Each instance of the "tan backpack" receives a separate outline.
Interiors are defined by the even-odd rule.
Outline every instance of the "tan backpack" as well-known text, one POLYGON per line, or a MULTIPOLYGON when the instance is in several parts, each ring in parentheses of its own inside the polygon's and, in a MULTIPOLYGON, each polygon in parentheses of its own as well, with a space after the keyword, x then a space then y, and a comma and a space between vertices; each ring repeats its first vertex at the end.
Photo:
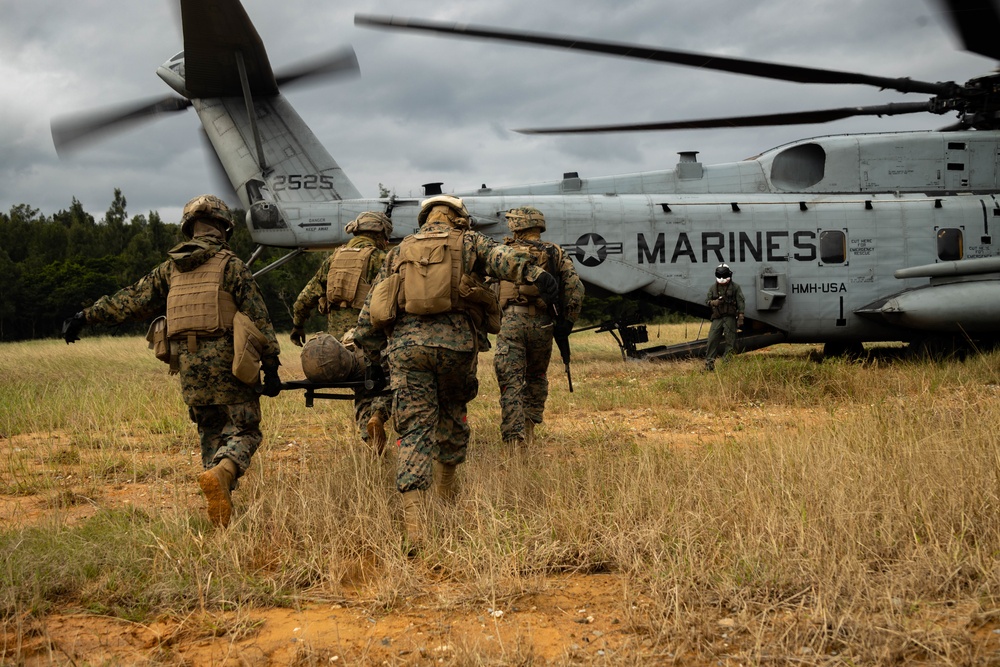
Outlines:
POLYGON ((449 312, 459 305, 459 286, 463 273, 462 258, 464 232, 460 230, 436 230, 413 234, 405 239, 400 245, 396 264, 402 283, 399 295, 399 304, 408 314, 427 315, 449 312))

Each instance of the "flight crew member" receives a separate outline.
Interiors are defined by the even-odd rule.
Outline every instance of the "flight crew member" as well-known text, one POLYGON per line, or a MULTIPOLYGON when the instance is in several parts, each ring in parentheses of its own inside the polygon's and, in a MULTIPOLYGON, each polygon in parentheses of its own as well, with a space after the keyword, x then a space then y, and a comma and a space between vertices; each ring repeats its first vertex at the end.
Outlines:
MULTIPOLYGON (((349 242, 328 255, 315 274, 298 295, 292 309, 293 321, 291 342, 301 348, 305 341, 304 325, 314 307, 327 316, 327 332, 343 342, 346 333, 356 326, 361 307, 385 258, 393 226, 390 218, 380 211, 368 211, 361 214, 345 226, 345 232, 355 235, 349 242)), ((360 437, 380 455, 386 442, 385 424, 389 418, 390 399, 386 396, 370 396, 359 390, 355 394, 355 420, 360 437)))
POLYGON ((418 216, 420 231, 407 237, 389 253, 359 318, 355 339, 372 359, 383 349, 389 363, 394 398, 393 413, 399 435, 396 486, 402 497, 406 541, 412 553, 423 541, 422 497, 433 482, 436 495, 446 500, 455 498, 455 468, 465 460, 470 431, 467 421, 467 403, 478 394, 478 382, 473 372, 478 352, 478 328, 484 325, 484 298, 494 299, 490 291, 468 279, 473 273, 535 285, 542 300, 554 303, 558 296, 557 279, 532 263, 529 255, 501 245, 470 229, 470 215, 460 197, 440 195, 423 200, 418 216))
POLYGON ((515 448, 533 445, 535 425, 541 423, 548 392, 547 370, 549 365, 554 336, 567 337, 581 311, 585 289, 570 259, 558 245, 541 240, 541 233, 545 231, 545 217, 536 207, 513 208, 505 213, 513 238, 505 238, 506 245, 531 254, 533 265, 541 267, 557 278, 560 288, 557 302, 550 305, 539 300, 537 286, 504 280, 499 283, 499 304, 503 312, 501 329, 497 337, 494 366, 499 387, 502 418, 501 435, 505 444, 515 448))
POLYGON ((745 300, 741 287, 732 281, 733 273, 729 265, 722 263, 715 270, 715 282, 709 289, 705 304, 711 306, 711 324, 707 339, 706 370, 713 371, 715 360, 721 354, 725 359, 734 351, 737 329, 743 325, 745 306, 745 300))
POLYGON ((249 465, 262 440, 259 395, 276 396, 280 390, 279 367, 279 347, 261 291, 248 268, 229 248, 228 241, 234 227, 226 204, 214 195, 201 195, 191 200, 182 211, 181 230, 185 240, 168 251, 169 258, 136 283, 98 301, 66 321, 63 334, 67 344, 79 339, 79 333, 85 323, 115 324, 146 319, 165 311, 167 339, 162 359, 171 363, 171 373, 179 372, 183 399, 198 430, 204 471, 197 480, 207 499, 209 517, 214 525, 228 526, 232 511, 231 492, 249 465), (252 365, 253 379, 249 383, 234 376, 234 321, 243 322, 241 312, 256 328, 257 348, 264 377, 262 388, 256 363, 252 365))

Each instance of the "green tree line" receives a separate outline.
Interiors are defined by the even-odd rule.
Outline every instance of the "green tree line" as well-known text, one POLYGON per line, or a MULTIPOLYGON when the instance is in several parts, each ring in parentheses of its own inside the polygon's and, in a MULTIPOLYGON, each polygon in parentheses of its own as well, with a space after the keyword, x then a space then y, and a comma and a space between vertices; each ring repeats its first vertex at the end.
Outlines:
MULTIPOLYGON (((46 216, 27 204, 14 205, 7 214, 0 212, 0 342, 59 336, 63 320, 96 300, 136 281, 166 259, 166 252, 182 239, 178 222, 164 222, 157 212, 128 216, 126 197, 116 188, 111 204, 100 220, 86 211, 77 199, 73 199, 68 209, 46 216)), ((280 330, 291 329, 291 308, 299 291, 315 272, 322 260, 322 253, 309 253, 257 278, 275 326, 280 330)), ((248 259, 255 246, 245 225, 237 223, 230 245, 239 258, 248 259)), ((144 333, 146 322, 106 329, 102 333, 144 333)), ((252 268, 260 268, 287 251, 268 248, 252 268)), ((324 322, 314 314, 315 321, 309 323, 310 330, 322 329, 324 322)), ((233 212, 237 221, 243 218, 243 210, 233 212)))

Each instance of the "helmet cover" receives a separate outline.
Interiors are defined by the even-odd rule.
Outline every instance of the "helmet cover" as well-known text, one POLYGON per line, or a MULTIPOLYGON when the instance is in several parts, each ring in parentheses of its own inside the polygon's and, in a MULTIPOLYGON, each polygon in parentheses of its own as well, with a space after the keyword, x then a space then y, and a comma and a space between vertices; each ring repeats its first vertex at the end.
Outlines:
POLYGON ((345 232, 352 234, 357 234, 361 232, 373 232, 383 234, 386 238, 390 238, 393 228, 392 220, 384 213, 377 211, 367 211, 360 214, 353 220, 345 226, 345 232))
POLYGON ((199 219, 217 221, 222 224, 227 237, 232 233, 234 227, 228 207, 223 200, 214 195, 204 194, 196 197, 189 201, 183 209, 181 221, 181 231, 184 236, 189 239, 193 237, 193 223, 199 219))
POLYGON ((544 214, 538 209, 532 206, 526 206, 508 210, 505 215, 509 227, 511 231, 519 231, 527 229, 535 228, 545 232, 546 226, 544 214))

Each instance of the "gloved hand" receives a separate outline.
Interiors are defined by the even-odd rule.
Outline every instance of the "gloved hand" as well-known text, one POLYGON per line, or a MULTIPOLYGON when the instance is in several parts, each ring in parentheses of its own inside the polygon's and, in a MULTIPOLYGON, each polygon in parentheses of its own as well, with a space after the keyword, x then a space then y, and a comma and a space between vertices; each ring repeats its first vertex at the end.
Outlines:
POLYGON ((86 322, 84 311, 80 311, 71 317, 64 320, 62 327, 62 336, 68 345, 80 339, 79 334, 86 322))
POLYGON ((744 323, 744 316, 742 313, 737 316, 736 324, 738 328, 742 327, 744 323))
POLYGON ((552 274, 544 271, 533 283, 539 291, 539 298, 549 305, 557 304, 559 297, 559 291, 558 282, 552 274))
POLYGON ((262 361, 263 375, 263 383, 262 394, 269 397, 275 397, 281 392, 281 383, 278 371, 279 362, 277 358, 270 358, 262 361))
POLYGON ((554 338, 566 338, 571 332, 573 327, 573 323, 564 319, 560 319, 555 322, 553 329, 554 338))
POLYGON ((305 333, 303 327, 299 326, 293 326, 290 337, 291 342, 295 345, 299 347, 303 347, 305 340, 305 333))
POLYGON ((714 299, 710 301, 710 305, 714 307, 718 307, 721 303, 721 299, 714 299))

